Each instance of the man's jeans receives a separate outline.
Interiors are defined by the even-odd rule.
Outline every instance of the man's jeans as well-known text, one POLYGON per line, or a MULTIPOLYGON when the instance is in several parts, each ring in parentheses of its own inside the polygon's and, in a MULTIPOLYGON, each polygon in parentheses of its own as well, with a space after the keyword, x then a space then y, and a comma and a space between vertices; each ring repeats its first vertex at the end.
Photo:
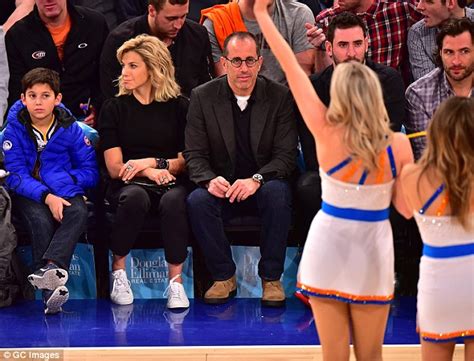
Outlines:
POLYGON ((279 280, 283 271, 285 254, 288 234, 291 222, 291 192, 289 184, 282 180, 271 180, 262 185, 255 194, 243 202, 231 204, 228 199, 223 199, 213 196, 205 188, 198 188, 189 195, 187 200, 188 212, 192 229, 205 257, 207 267, 215 281, 228 279, 234 275, 236 268, 232 258, 231 248, 224 231, 225 221, 236 215, 248 215, 249 211, 254 214, 259 215, 261 219, 261 230, 260 243, 261 259, 258 266, 258 273, 261 278, 267 280, 279 280))
POLYGON ((28 198, 16 195, 12 195, 13 214, 18 216, 32 243, 33 255, 33 263, 36 270, 44 266, 47 260, 50 260, 60 267, 68 270, 72 255, 76 245, 80 237, 87 229, 87 219, 88 213, 86 204, 82 196, 78 196, 66 200, 72 205, 70 206, 64 206, 62 223, 59 223, 54 219, 48 206, 34 201, 28 198))

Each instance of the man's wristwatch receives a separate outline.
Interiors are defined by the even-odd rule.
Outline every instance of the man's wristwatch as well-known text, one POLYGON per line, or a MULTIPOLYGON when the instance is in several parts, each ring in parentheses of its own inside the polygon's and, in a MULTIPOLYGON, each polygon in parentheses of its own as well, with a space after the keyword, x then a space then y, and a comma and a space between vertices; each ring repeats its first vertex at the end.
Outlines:
POLYGON ((264 180, 262 175, 258 173, 257 173, 252 176, 252 180, 258 183, 262 186, 264 184, 264 180))
POLYGON ((167 159, 163 158, 155 158, 156 165, 156 169, 169 169, 169 161, 167 159))

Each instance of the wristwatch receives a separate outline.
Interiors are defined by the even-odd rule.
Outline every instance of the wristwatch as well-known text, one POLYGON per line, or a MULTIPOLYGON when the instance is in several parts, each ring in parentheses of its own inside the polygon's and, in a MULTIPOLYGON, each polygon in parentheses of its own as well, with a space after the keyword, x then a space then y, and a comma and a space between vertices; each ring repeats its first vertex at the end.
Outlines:
POLYGON ((155 158, 156 164, 156 169, 169 169, 169 161, 167 159, 163 158, 155 158))
POLYGON ((262 175, 258 173, 257 173, 252 176, 252 180, 258 183, 262 186, 264 184, 264 180, 262 175))

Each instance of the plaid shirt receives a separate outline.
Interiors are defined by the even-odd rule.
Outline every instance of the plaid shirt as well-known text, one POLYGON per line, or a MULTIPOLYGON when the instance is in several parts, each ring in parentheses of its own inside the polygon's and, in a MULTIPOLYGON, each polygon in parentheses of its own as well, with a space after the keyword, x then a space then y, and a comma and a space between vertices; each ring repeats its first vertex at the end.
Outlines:
MULTIPOLYGON (((413 25, 408 32, 408 48, 410 63, 410 68, 415 81, 436 68, 435 56, 434 55, 437 50, 436 37, 439 31, 439 27, 426 27, 424 20, 421 20, 413 25)), ((473 21, 474 21, 474 10, 466 7, 466 17, 473 21)))
MULTIPOLYGON (((398 69, 407 56, 407 49, 406 45, 408 29, 412 24, 420 19, 421 15, 416 10, 418 0, 395 1, 383 0, 374 0, 372 4, 366 12, 356 14, 362 17, 368 29, 369 41, 368 57, 375 62, 383 64, 398 69)), ((322 11, 316 18, 316 22, 319 27, 322 27, 325 33, 332 18, 343 11, 338 6, 322 11)))
MULTIPOLYGON (((407 134, 420 132, 426 130, 431 119, 435 111, 441 102, 455 94, 442 68, 437 68, 432 71, 413 83, 407 88, 405 96, 406 97, 407 117, 405 125, 407 134)), ((426 145, 426 137, 417 137, 412 139, 412 143, 415 159, 419 159, 426 145)), ((474 97, 474 93, 471 89, 471 97, 474 97)))

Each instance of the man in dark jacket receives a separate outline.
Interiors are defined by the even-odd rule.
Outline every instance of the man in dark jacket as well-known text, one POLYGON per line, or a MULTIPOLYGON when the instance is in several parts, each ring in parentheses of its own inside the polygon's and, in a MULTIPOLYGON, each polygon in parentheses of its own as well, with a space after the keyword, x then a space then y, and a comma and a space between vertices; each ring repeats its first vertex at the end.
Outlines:
POLYGON ((9 107, 20 98, 20 80, 29 70, 39 67, 49 68, 58 72, 61 80, 61 89, 64 105, 77 117, 84 118, 86 124, 93 125, 95 121, 95 113, 101 102, 99 79, 99 63, 100 53, 108 31, 105 19, 100 13, 89 9, 69 5, 66 0, 58 0, 52 3, 44 0, 35 0, 36 5, 31 13, 11 27, 5 38, 10 73, 9 88, 9 107))
POLYGON ((193 88, 211 79, 210 61, 211 51, 210 44, 206 29, 200 25, 186 18, 189 11, 189 0, 151 0, 148 6, 148 14, 134 18, 123 23, 113 30, 105 42, 100 64, 101 84, 102 92, 106 98, 113 97, 118 91, 117 80, 121 73, 121 67, 116 57, 116 51, 124 42, 141 34, 149 34, 157 37, 168 46, 175 68, 176 79, 181 88, 183 95, 188 96, 193 88))
POLYGON ((232 259, 230 245, 224 233, 223 223, 227 214, 235 212, 257 214, 261 217, 262 225, 260 249, 262 257, 259 263, 258 272, 262 280, 262 305, 279 307, 284 305, 285 295, 280 280, 283 270, 287 238, 291 220, 291 193, 288 180, 296 165, 296 148, 297 142, 293 101, 288 88, 258 75, 263 60, 258 52, 256 37, 249 32, 232 33, 225 41, 221 62, 227 74, 193 90, 191 98, 185 135, 185 149, 183 153, 191 180, 200 186, 188 196, 188 212, 193 232, 203 252, 207 266, 215 282, 204 297, 206 303, 223 303, 236 294, 235 264, 232 259))

